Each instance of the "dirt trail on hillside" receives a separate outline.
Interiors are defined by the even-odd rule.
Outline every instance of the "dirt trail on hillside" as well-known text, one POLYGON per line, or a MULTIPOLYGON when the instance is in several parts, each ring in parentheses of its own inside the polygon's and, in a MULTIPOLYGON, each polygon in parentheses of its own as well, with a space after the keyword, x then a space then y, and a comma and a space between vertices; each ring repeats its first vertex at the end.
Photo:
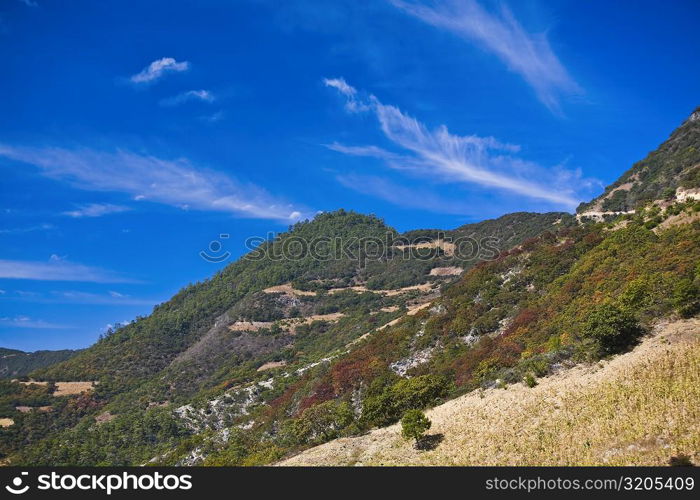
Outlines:
POLYGON ((439 239, 427 242, 423 242, 415 244, 405 245, 397 245, 392 247, 399 250, 414 249, 434 249, 438 248, 442 249, 445 254, 446 255, 450 256, 454 255, 456 247, 453 243, 439 239))
MULTIPOLYGON (((326 291, 331 294, 348 291, 353 291, 361 293, 366 292, 379 294, 390 297, 403 294, 411 291, 428 292, 432 291, 434 284, 431 282, 394 289, 369 289, 363 285, 359 285, 339 288, 332 288, 326 291)), ((281 285, 275 286, 264 289, 263 292, 268 294, 279 293, 283 293, 292 296, 316 296, 318 292, 312 291, 307 291, 296 289, 289 283, 281 285)))
MULTIPOLYGON (((411 316, 415 315, 420 311, 428 307, 432 304, 432 301, 428 302, 415 305, 409 307, 406 314, 407 316, 411 316)), ((396 324, 405 317, 402 315, 401 317, 394 319, 379 327, 375 330, 382 330, 388 327, 396 325, 396 324)))
POLYGON ((428 435, 442 435, 442 441, 432 451, 418 451, 400 437, 400 425, 374 430, 360 437, 339 439, 310 449, 277 465, 621 465, 666 465, 671 456, 688 454, 694 463, 700 463, 700 318, 687 320, 661 323, 631 352, 591 365, 579 365, 538 380, 538 385, 533 388, 518 384, 499 389, 472 392, 426 412, 433 423, 428 435))

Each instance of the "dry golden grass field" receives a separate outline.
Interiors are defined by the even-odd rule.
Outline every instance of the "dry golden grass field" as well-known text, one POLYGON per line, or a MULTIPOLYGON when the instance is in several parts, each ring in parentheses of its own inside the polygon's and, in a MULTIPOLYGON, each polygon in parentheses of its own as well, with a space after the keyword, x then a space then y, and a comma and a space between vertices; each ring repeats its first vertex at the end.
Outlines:
MULTIPOLYGON (((86 381, 70 381, 66 382, 55 382, 56 389, 52 395, 57 397, 62 396, 74 395, 92 390, 96 382, 86 381)), ((22 384, 29 385, 33 384, 40 385, 47 385, 48 382, 31 380, 27 382, 19 382, 22 384)))
POLYGON ((665 465, 673 455, 686 454, 696 464, 700 463, 700 319, 661 323, 632 351, 592 365, 579 365, 539 380, 533 389, 521 384, 469 393, 426 412, 433 423, 428 435, 442 434, 442 441, 431 451, 419 451, 401 438, 399 424, 377 430, 359 437, 338 439, 282 461, 280 465, 665 465))

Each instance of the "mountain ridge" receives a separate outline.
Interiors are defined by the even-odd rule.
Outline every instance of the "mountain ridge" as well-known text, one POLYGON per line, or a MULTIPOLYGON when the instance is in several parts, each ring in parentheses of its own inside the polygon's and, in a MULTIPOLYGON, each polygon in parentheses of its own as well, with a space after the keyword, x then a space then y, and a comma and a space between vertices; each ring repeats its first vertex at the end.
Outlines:
POLYGON ((14 378, 27 376, 34 370, 49 366, 65 360, 75 355, 81 351, 68 349, 62 350, 39 350, 32 352, 25 352, 20 350, 10 349, 0 347, 0 378, 14 378))
POLYGON ((694 199, 700 199, 700 146, 700 107, 697 107, 690 115, 658 148, 650 153, 642 160, 636 163, 605 189, 604 193, 589 202, 580 204, 575 212, 579 214, 594 212, 612 213, 629 212, 658 199, 669 199, 678 194, 678 190, 692 192, 694 199))
MULTIPOLYGON (((697 119, 684 122, 658 150, 631 168, 605 192, 609 194, 637 174, 637 187, 618 189, 635 209, 601 222, 564 213, 517 213, 449 230, 415 230, 400 234, 377 217, 339 210, 299 223, 205 281, 190 285, 143 317, 68 360, 32 373, 37 379, 99 381, 86 394, 58 401, 59 411, 12 414, 15 424, 0 432, 0 446, 15 464, 62 464, 261 465, 340 436, 350 436, 395 423, 407 409, 424 409, 473 391, 516 384, 527 378, 535 380, 555 371, 558 365, 604 359, 632 348, 661 317, 692 317, 700 311, 700 203, 679 184, 696 168, 694 148, 700 144, 697 119), (300 257, 276 259, 296 243, 325 239, 334 258, 325 260, 306 252, 300 257), (470 244, 482 242, 470 260, 460 260, 461 248, 451 242, 459 239, 470 244), (656 198, 657 193, 677 184, 672 196, 656 198), (369 240, 378 245, 381 252, 364 244, 369 240), (495 248, 489 248, 490 237, 499 240, 495 248)), ((25 391, 19 396, 29 398, 28 389, 10 385, 6 391, 25 391)))

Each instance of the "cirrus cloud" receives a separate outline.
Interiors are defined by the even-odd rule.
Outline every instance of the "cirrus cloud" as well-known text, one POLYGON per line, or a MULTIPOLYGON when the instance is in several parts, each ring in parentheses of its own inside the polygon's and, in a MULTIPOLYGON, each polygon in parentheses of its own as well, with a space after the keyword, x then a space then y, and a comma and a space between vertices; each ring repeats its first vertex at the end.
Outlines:
POLYGON ((29 261, 0 259, 0 278, 43 281, 68 281, 102 283, 138 283, 138 281, 108 270, 71 262, 53 254, 48 261, 29 261))
POLYGON ((43 329, 63 329, 70 328, 70 326, 48 322, 40 319, 36 319, 26 316, 20 315, 13 317, 0 317, 0 325, 8 327, 20 328, 43 329))
MULTIPOLYGON (((519 146, 501 142, 493 137, 461 136, 453 134, 443 125, 431 131, 425 125, 394 106, 382 104, 375 96, 371 95, 359 102, 366 110, 370 110, 375 116, 385 137, 396 146, 402 149, 403 153, 395 153, 376 146, 348 146, 336 143, 327 146, 328 148, 348 155, 372 157, 383 160, 388 167, 416 176, 420 176, 449 183, 463 183, 481 186, 545 201, 555 206, 574 209, 585 196, 580 193, 595 186, 598 181, 582 178, 580 170, 548 169, 514 155, 520 151, 519 146)), ((342 79, 325 80, 326 85, 337 89, 350 102, 357 100, 358 92, 342 79), (328 81, 341 81, 343 85, 332 84, 328 81)), ((352 112, 356 109, 353 103, 352 112)))
POLYGON ((100 217, 105 215, 125 212, 131 210, 131 208, 125 206, 106 203, 90 203, 92 204, 82 205, 73 210, 68 211, 61 213, 64 215, 75 218, 94 217, 100 217))
POLYGON ((500 12, 489 12, 475 0, 448 0, 438 3, 433 3, 399 0, 389 0, 393 5, 404 12, 434 27, 448 31, 465 40, 475 44, 496 56, 513 72, 521 76, 532 88, 540 101, 554 113, 560 114, 559 96, 569 94, 579 94, 581 90, 552 49, 545 35, 528 33, 505 5, 501 5, 500 12))
POLYGON ((0 143, 0 156, 36 166, 49 178, 68 182, 76 188, 93 191, 129 193, 135 200, 145 200, 182 208, 207 211, 225 212, 244 217, 270 219, 287 222, 301 218, 305 211, 269 194, 263 189, 252 184, 240 182, 221 172, 195 167, 186 159, 168 160, 121 150, 114 152, 99 151, 87 148, 75 149, 44 147, 37 148, 5 145, 0 143))
POLYGON ((190 90, 179 94, 173 97, 167 98, 160 101, 161 106, 175 106, 192 101, 199 101, 209 103, 215 102, 215 96, 210 91, 203 89, 198 90, 190 90))
POLYGON ((189 61, 178 62, 173 58, 169 57, 165 57, 151 62, 148 66, 138 73, 130 77, 130 82, 137 84, 141 84, 153 82, 159 79, 168 73, 181 72, 187 71, 189 68, 189 61))

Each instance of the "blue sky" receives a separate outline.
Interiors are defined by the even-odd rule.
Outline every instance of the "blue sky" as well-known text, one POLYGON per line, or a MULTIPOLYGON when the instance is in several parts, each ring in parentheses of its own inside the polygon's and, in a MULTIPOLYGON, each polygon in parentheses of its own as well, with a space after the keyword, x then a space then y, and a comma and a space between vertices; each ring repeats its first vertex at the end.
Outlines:
POLYGON ((589 199, 662 141, 699 103, 700 67, 697 63, 699 4, 695 0, 667 2, 552 1, 329 1, 115 1, 1 0, 0 5, 0 96, 0 346, 29 350, 86 347, 109 325, 145 314, 185 284, 203 279, 227 264, 206 262, 198 254, 218 239, 233 259, 244 251, 244 238, 283 230, 293 221, 340 207, 379 215, 399 230, 426 227, 448 228, 514 211, 573 210, 578 202, 589 199))

